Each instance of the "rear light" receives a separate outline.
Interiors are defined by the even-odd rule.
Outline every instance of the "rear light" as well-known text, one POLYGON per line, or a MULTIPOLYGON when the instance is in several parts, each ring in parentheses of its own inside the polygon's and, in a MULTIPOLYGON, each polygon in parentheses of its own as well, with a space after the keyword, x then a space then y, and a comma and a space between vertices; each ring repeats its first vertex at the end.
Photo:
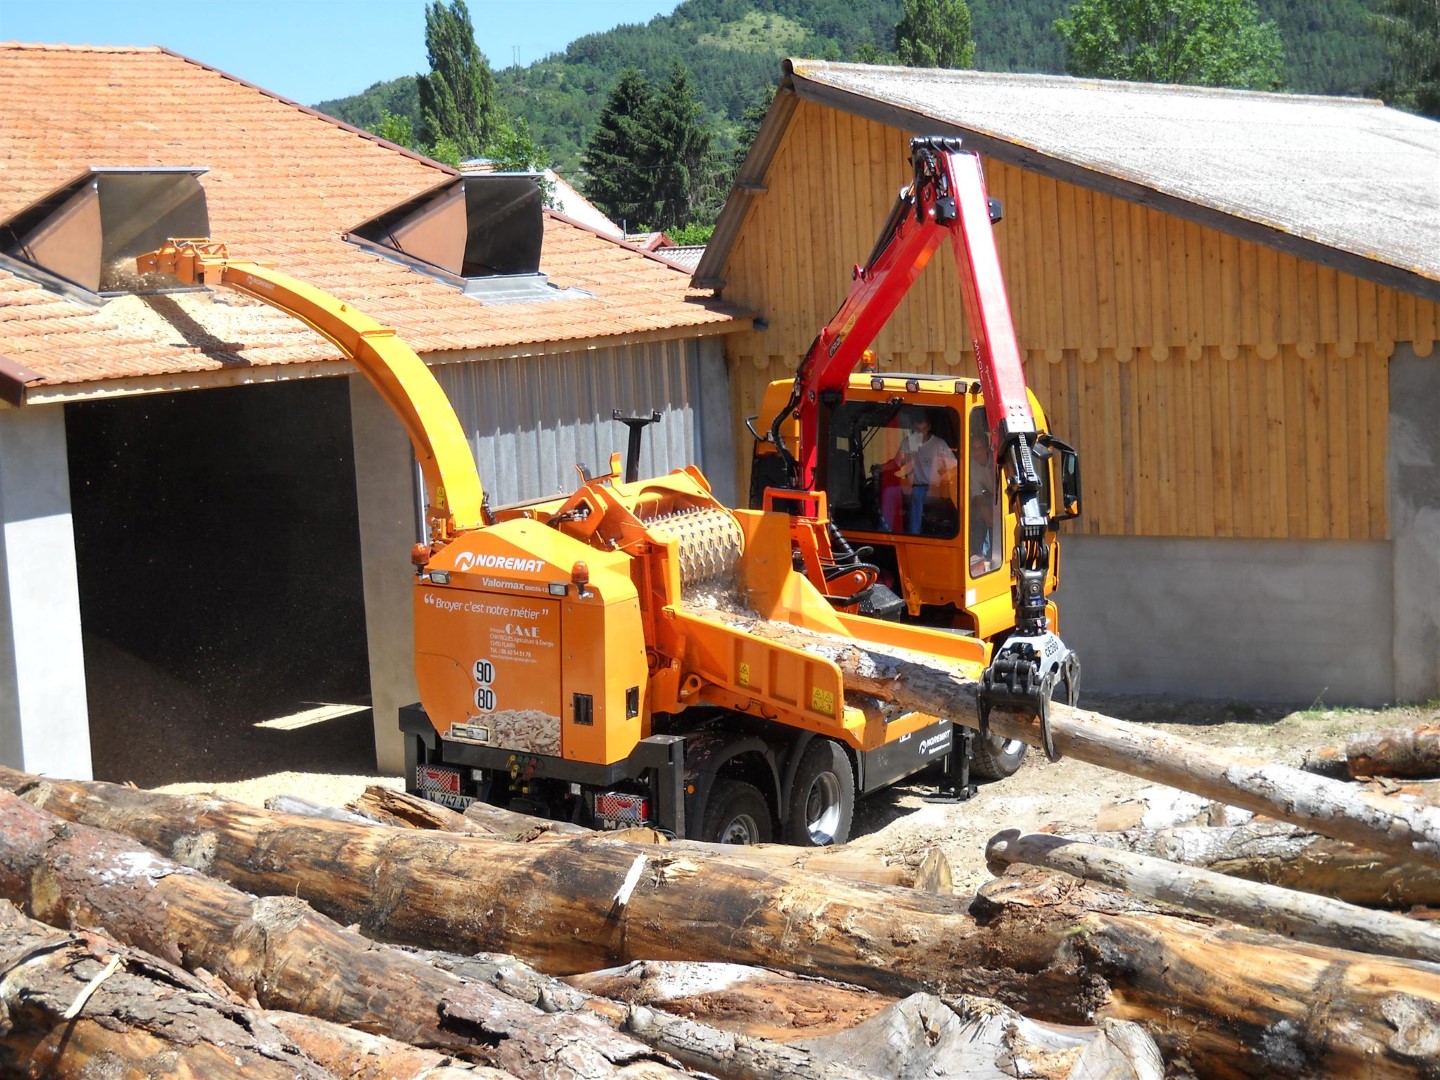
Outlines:
POLYGON ((594 814, 596 818, 606 821, 630 824, 642 824, 650 820, 648 796, 619 792, 607 792, 595 796, 594 814))
POLYGON ((447 794, 460 794, 462 787, 462 777, 458 770, 434 766, 419 766, 417 770, 417 788, 423 792, 435 792, 447 794))

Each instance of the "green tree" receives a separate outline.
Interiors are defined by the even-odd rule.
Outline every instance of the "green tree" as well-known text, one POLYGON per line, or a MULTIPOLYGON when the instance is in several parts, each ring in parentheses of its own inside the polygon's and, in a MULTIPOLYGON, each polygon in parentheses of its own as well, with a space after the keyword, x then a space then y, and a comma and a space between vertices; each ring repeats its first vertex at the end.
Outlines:
POLYGON ((971 31, 971 16, 965 0, 904 0, 903 13, 894 31, 895 48, 900 62, 903 66, 941 68, 972 68, 975 61, 975 44, 971 31))
POLYGON ((1066 44, 1066 68, 1071 74, 1124 80, 1267 89, 1279 88, 1283 78, 1283 44, 1274 22, 1261 22, 1254 0, 1080 0, 1053 25, 1066 44))
POLYGON ((737 146, 733 154, 730 172, 732 176, 739 170, 757 137, 774 99, 776 88, 773 83, 764 87, 762 96, 744 109, 740 122, 740 130, 737 137, 737 146))
POLYGON ((608 98, 582 156, 583 183, 585 195, 611 218, 632 232, 655 221, 657 210, 651 175, 652 147, 650 124, 652 90, 647 80, 636 68, 624 69, 608 98))
POLYGON ((712 135, 705 123, 690 74, 683 65, 672 64, 666 83, 651 94, 646 112, 650 173, 656 213, 652 226, 661 230, 688 225, 702 205, 713 200, 711 149, 712 135))
POLYGON ((411 119, 407 116, 399 115, 386 111, 374 129, 374 134, 395 144, 411 149, 416 149, 417 143, 411 119))
POLYGON ((448 7, 439 0, 433 0, 425 9, 425 38, 431 69, 430 74, 416 76, 421 115, 420 138, 427 144, 440 147, 443 139, 454 145, 461 159, 479 156, 490 140, 496 119, 493 72, 476 42, 473 26, 464 0, 451 0, 448 7))
POLYGON ((1389 105, 1440 120, 1440 0, 1379 0, 1376 13, 1371 16, 1371 24, 1384 42, 1390 59, 1390 71, 1375 90, 1389 105))
MULTIPOLYGON (((531 136, 528 122, 521 116, 512 121, 503 117, 496 122, 493 135, 484 155, 498 171, 543 173, 547 167, 544 154, 531 136)), ((549 179, 541 174, 536 181, 542 192, 544 206, 554 208, 556 204, 556 185, 549 179)))
POLYGON ((855 50, 851 58, 852 62, 861 64, 876 65, 887 65, 894 64, 897 59, 895 54, 884 51, 877 44, 870 42, 862 42, 855 50))

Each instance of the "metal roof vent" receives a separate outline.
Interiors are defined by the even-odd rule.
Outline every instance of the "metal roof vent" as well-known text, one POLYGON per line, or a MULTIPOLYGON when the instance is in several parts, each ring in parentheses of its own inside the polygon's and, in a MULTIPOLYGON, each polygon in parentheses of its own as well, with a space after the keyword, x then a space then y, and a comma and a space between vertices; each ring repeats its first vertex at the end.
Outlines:
POLYGON ((589 296, 583 290, 554 288, 539 269, 544 227, 542 195, 535 173, 487 173, 462 176, 380 214, 347 233, 345 239, 428 273, 490 304, 533 302, 589 296))
POLYGON ((7 268, 66 294, 93 301, 107 295, 132 291, 136 285, 135 256, 159 247, 170 237, 201 237, 209 234, 208 212, 199 176, 208 170, 198 167, 178 168, 92 168, 0 224, 0 256, 7 268))

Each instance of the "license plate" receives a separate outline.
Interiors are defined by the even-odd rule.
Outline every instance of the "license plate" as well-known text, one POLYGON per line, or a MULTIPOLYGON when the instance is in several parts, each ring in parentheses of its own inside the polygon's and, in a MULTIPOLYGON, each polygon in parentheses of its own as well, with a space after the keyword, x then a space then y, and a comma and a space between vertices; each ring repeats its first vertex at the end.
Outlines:
POLYGON ((466 808, 477 800, 473 797, 440 791, 429 790, 422 793, 426 798, 439 804, 463 813, 466 808))

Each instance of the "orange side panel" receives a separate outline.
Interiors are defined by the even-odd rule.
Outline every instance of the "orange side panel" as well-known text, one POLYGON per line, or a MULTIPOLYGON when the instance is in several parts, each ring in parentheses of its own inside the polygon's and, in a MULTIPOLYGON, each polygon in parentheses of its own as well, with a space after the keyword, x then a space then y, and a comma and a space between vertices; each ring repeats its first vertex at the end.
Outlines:
POLYGON ((436 587, 422 582, 415 591, 416 670, 422 703, 440 734, 523 752, 554 755, 561 754, 561 719, 564 714, 561 675, 562 661, 560 607, 559 601, 436 587), (467 731, 456 732, 453 725, 462 725, 467 731))

